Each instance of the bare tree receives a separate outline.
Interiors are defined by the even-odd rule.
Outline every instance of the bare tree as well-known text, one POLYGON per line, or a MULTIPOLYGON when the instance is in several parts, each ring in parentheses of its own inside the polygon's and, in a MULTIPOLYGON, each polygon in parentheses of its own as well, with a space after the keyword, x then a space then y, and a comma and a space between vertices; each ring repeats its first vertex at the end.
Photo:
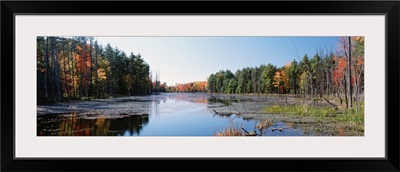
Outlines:
POLYGON ((348 37, 348 66, 347 64, 348 68, 348 76, 347 81, 348 79, 348 85, 347 89, 349 93, 350 105, 351 108, 352 106, 352 88, 351 77, 352 79, 351 70, 351 37, 348 37))

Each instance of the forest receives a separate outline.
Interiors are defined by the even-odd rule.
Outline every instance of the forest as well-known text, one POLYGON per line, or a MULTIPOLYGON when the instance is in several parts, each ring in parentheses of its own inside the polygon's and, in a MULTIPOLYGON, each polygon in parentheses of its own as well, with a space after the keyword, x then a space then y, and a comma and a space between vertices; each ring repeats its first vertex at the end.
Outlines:
POLYGON ((160 84, 157 73, 153 80, 152 73, 148 64, 143 59, 140 54, 136 54, 130 53, 129 55, 117 48, 113 48, 109 43, 105 46, 99 45, 98 42, 91 37, 50 37, 37 37, 37 97, 38 103, 45 102, 56 102, 68 100, 98 98, 107 98, 120 95, 148 95, 159 90, 160 84))
POLYGON ((307 54, 301 57, 296 53, 298 61, 294 60, 281 67, 278 67, 272 64, 262 65, 255 67, 248 67, 238 70, 234 74, 229 70, 222 70, 212 74, 208 78, 207 90, 211 93, 242 94, 246 93, 261 94, 292 94, 303 97, 336 97, 340 99, 340 104, 344 103, 346 107, 350 107, 362 101, 362 97, 364 90, 364 37, 358 36, 353 37, 342 37, 338 40, 336 52, 326 49, 319 49, 315 55, 310 58, 307 54))
POLYGON ((149 65, 143 59, 140 54, 129 53, 129 55, 115 47, 114 49, 109 43, 105 46, 99 45, 97 41, 90 37, 37 37, 37 88, 38 102, 53 102, 78 99, 107 98, 114 96, 147 95, 157 92, 201 92, 235 94, 293 94, 304 97, 336 97, 348 107, 352 107, 353 103, 359 103, 364 90, 363 84, 364 80, 364 37, 356 36, 352 37, 341 37, 338 41, 336 51, 320 48, 314 56, 310 57, 306 54, 302 57, 297 53, 297 59, 290 62, 283 66, 279 67, 269 63, 254 67, 248 67, 238 70, 234 73, 228 69, 219 71, 210 75, 206 81, 176 84, 168 87, 166 83, 160 84, 158 72, 153 80, 149 65))

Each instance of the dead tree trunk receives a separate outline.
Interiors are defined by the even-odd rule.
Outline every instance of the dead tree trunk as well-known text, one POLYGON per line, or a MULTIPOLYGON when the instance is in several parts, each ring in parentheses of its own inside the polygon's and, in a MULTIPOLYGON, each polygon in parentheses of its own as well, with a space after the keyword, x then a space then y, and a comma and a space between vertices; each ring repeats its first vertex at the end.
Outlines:
POLYGON ((351 77, 352 79, 351 72, 351 37, 349 37, 348 40, 348 66, 347 64, 348 68, 348 88, 350 103, 350 107, 352 107, 352 101, 353 103, 352 96, 352 88, 351 77))
POLYGON ((335 110, 339 110, 338 109, 337 105, 334 104, 329 101, 324 97, 322 98, 326 99, 324 100, 334 107, 335 110))

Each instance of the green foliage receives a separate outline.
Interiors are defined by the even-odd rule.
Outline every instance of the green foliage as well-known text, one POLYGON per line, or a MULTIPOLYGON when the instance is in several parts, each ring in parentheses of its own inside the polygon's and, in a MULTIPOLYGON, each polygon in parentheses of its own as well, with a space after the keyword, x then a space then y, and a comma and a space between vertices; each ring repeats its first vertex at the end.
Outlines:
POLYGON ((361 102, 359 106, 357 112, 356 109, 358 107, 355 107, 351 109, 346 109, 343 113, 343 115, 338 116, 337 119, 339 121, 345 121, 350 122, 354 124, 364 124, 364 102, 361 102))
POLYGON ((261 77, 261 89, 263 92, 264 93, 274 93, 274 89, 273 80, 274 75, 277 70, 276 67, 271 64, 269 64, 262 70, 261 77))
POLYGON ((212 93, 216 92, 216 78, 214 74, 212 74, 208 77, 208 81, 207 88, 208 92, 212 93))
POLYGON ((225 92, 226 93, 235 93, 235 90, 237 86, 237 82, 235 78, 231 78, 229 81, 229 83, 225 92))
POLYGON ((289 67, 288 67, 284 69, 289 81, 289 88, 288 92, 290 92, 292 94, 297 94, 297 91, 299 87, 299 73, 298 64, 296 60, 294 60, 289 67))

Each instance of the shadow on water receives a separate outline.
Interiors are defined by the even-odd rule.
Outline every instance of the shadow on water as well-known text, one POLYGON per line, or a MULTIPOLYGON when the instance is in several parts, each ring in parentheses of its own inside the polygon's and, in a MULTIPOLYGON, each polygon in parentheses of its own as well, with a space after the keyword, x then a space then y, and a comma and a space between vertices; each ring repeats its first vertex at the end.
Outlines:
POLYGON ((131 116, 123 118, 100 118, 90 119, 82 118, 78 116, 67 114, 72 117, 61 117, 63 116, 48 114, 50 115, 44 115, 39 117, 37 121, 37 135, 40 136, 105 136, 140 135, 140 132, 144 126, 148 124, 149 120, 149 116, 131 116))

